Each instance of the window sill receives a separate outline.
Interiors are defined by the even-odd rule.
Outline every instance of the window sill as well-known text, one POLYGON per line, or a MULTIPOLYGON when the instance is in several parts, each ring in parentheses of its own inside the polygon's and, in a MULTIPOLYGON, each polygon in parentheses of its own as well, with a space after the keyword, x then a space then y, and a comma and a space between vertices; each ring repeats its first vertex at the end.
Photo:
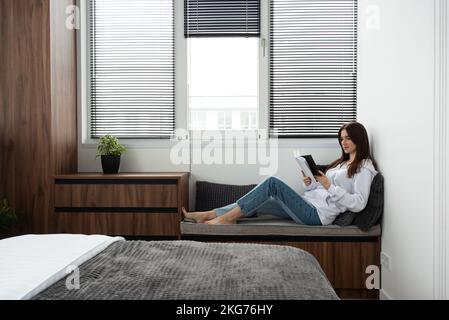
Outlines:
MULTIPOLYGON (((158 139, 152 140, 148 139, 142 140, 133 140, 121 139, 120 142, 126 147, 130 149, 169 149, 175 146, 181 142, 188 143, 192 143, 193 148, 200 144, 204 146, 214 142, 210 139, 205 139, 195 138, 190 141, 185 139, 179 140, 158 139)), ((302 138, 291 138, 287 139, 277 139, 278 147, 281 148, 340 148, 338 141, 334 138, 322 138, 318 139, 302 138)), ((239 140, 227 141, 221 145, 225 147, 239 146, 245 143, 257 144, 258 141, 263 141, 265 140, 253 139, 239 140)), ((81 143, 80 147, 84 149, 97 149, 98 141, 90 139, 81 143)), ((270 142, 273 140, 271 137, 270 142)))
MULTIPOLYGON (((120 143, 124 145, 127 149, 169 149, 179 143, 179 141, 177 141, 166 139, 144 139, 140 140, 130 139, 120 139, 120 143)), ((96 149, 98 145, 99 140, 89 139, 80 143, 80 147, 84 149, 96 149)))

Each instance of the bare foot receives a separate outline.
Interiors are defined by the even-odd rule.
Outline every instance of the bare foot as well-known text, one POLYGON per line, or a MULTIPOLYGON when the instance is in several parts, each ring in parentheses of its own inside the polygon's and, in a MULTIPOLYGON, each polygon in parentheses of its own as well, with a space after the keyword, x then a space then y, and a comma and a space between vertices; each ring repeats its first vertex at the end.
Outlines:
POLYGON ((236 224, 236 220, 230 219, 228 219, 222 216, 219 216, 214 219, 210 220, 204 223, 211 225, 231 225, 236 224))
POLYGON ((200 212, 187 212, 187 211, 183 206, 182 211, 182 212, 185 218, 192 220, 193 220, 197 223, 205 223, 205 222, 213 219, 216 218, 216 215, 214 211, 200 212))

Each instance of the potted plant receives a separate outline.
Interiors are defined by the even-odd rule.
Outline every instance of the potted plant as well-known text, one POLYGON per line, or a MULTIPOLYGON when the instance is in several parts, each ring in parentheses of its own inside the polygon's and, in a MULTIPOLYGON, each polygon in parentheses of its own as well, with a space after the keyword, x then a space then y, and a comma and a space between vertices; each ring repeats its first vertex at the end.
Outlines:
POLYGON ((121 154, 127 151, 127 150, 124 146, 120 144, 119 140, 115 137, 110 135, 106 135, 100 139, 97 149, 97 157, 101 155, 101 161, 104 174, 117 174, 120 168, 121 154))
POLYGON ((17 221, 17 217, 14 211, 8 204, 7 200, 5 199, 0 207, 0 232, 5 232, 9 230, 13 224, 13 223, 17 221))

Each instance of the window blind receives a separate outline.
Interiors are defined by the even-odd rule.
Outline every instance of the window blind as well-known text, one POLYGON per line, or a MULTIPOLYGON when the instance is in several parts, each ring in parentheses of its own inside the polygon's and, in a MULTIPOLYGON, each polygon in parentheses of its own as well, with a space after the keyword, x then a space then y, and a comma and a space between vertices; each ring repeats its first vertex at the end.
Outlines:
POLYGON ((109 133, 121 138, 171 138, 175 128, 175 106, 174 99, 175 84, 174 53, 174 0, 89 0, 89 27, 90 103, 91 138, 98 138, 109 133))
POLYGON ((271 0, 271 9, 270 34, 271 38, 270 75, 270 130, 272 135, 276 133, 281 137, 287 138, 308 137, 335 137, 342 124, 356 120, 357 56, 357 0, 271 0))
POLYGON ((257 37, 260 35, 260 0, 185 0, 185 37, 205 37, 234 36, 257 37))

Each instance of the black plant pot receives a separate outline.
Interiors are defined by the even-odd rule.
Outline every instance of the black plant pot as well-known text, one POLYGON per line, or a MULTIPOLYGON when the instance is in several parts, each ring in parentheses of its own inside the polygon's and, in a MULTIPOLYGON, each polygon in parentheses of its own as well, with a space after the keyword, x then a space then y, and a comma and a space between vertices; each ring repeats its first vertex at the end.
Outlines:
POLYGON ((101 156, 101 161, 104 175, 105 174, 116 174, 119 172, 121 157, 120 155, 116 156, 101 156))

